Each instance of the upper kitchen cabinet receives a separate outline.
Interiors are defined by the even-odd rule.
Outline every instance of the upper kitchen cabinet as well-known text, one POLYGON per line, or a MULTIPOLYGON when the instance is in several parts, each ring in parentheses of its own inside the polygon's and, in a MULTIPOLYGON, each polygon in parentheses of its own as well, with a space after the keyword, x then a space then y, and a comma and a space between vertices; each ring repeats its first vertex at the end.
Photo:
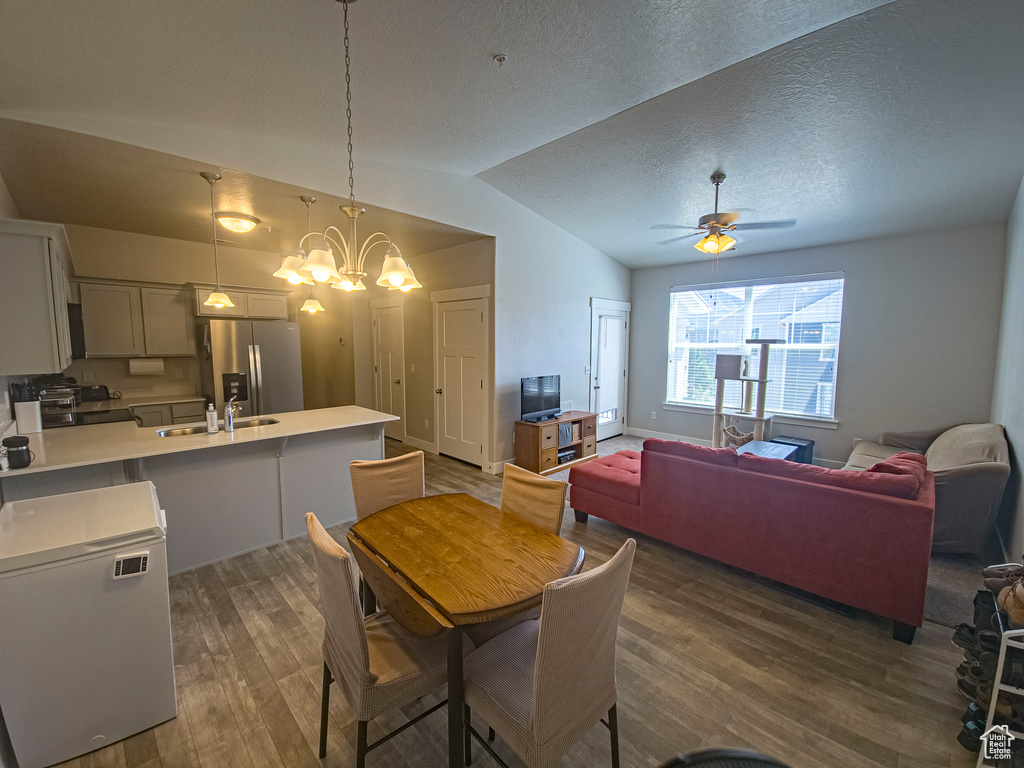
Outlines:
POLYGON ((242 290, 229 288, 225 289, 235 306, 219 308, 203 304, 214 288, 208 286, 194 287, 196 310, 196 316, 220 316, 265 319, 289 319, 288 302, 289 291, 250 289, 242 290))
POLYGON ((145 347, 146 355, 163 356, 195 355, 195 335, 190 296, 187 291, 170 289, 142 288, 141 294, 145 347))
POLYGON ((26 375, 61 372, 71 364, 72 358, 67 309, 67 275, 70 265, 70 250, 63 225, 15 220, 1 220, 0 225, 0 325, 5 330, 0 336, 0 375, 26 375))
POLYGON ((86 353, 88 357, 190 356, 195 354, 194 328, 189 293, 181 290, 101 283, 81 283, 80 288, 86 353))

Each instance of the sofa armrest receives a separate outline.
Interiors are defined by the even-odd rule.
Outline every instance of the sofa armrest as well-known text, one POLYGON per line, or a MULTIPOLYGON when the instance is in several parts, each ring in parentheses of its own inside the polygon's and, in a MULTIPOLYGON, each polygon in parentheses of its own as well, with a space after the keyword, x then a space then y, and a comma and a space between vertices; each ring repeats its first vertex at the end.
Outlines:
POLYGON ((924 453, 936 438, 956 425, 930 430, 910 432, 888 432, 882 433, 878 441, 882 445, 889 446, 924 453))

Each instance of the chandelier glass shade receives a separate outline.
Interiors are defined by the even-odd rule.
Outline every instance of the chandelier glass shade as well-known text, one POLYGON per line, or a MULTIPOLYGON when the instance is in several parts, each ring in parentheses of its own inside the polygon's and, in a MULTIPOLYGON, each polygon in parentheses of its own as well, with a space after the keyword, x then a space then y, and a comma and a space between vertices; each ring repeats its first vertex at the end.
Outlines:
POLYGON ((312 296, 305 301, 300 310, 312 314, 325 311, 325 309, 316 298, 312 296))
POLYGON ((307 284, 312 285, 315 281, 311 278, 300 275, 298 271, 305 265, 305 252, 300 248, 295 248, 288 256, 284 257, 281 267, 272 275, 287 280, 291 285, 307 284))

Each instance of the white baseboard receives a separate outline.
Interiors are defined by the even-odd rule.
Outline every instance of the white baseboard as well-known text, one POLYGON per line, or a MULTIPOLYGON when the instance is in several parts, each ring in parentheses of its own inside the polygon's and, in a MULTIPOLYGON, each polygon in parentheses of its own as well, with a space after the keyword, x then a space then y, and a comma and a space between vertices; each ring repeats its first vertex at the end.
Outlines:
POLYGON ((644 430, 636 428, 626 427, 625 434, 638 437, 664 439, 668 440, 683 441, 703 446, 710 447, 711 443, 709 440, 668 433, 664 433, 650 430, 644 430))
POLYGON ((436 444, 417 439, 407 435, 402 438, 403 443, 432 454, 438 454, 438 450, 436 444))
POLYGON ((482 467, 482 471, 495 475, 503 474, 505 463, 515 463, 515 457, 505 459, 495 463, 489 462, 485 462, 482 467))

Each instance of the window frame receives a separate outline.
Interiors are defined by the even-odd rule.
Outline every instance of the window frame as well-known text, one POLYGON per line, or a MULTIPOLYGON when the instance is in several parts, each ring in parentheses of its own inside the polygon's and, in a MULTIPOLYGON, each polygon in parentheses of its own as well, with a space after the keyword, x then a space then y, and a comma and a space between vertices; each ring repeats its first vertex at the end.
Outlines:
MULTIPOLYGON (((822 282, 832 280, 842 281, 843 298, 845 305, 846 288, 844 271, 823 273, 728 281, 689 285, 675 285, 670 288, 669 295, 668 338, 665 377, 665 395, 663 403, 664 410, 698 413, 714 413, 714 401, 684 400, 670 400, 672 378, 671 369, 675 351, 682 347, 691 349, 704 348, 720 349, 722 353, 734 353, 738 350, 743 354, 749 354, 757 345, 734 344, 724 344, 717 342, 679 343, 676 339, 677 330, 673 308, 673 296, 677 293, 696 293, 735 288, 744 288, 760 286, 778 286, 796 283, 822 282)), ((825 382, 832 389, 832 402, 831 415, 814 414, 768 408, 777 423, 805 424, 837 429, 839 404, 838 363, 839 350, 842 345, 842 322, 844 306, 840 306, 839 327, 832 358, 825 357, 828 347, 822 346, 818 355, 820 362, 834 362, 835 371, 832 382, 825 382)), ((787 343, 775 349, 796 349, 799 345, 787 343)), ((817 401, 820 402, 822 387, 818 386, 816 390, 817 401)), ((752 333, 750 338, 756 337, 759 333, 752 333)), ((751 371, 750 375, 756 375, 756 371, 751 371)), ((833 323, 827 320, 823 325, 833 323)))

